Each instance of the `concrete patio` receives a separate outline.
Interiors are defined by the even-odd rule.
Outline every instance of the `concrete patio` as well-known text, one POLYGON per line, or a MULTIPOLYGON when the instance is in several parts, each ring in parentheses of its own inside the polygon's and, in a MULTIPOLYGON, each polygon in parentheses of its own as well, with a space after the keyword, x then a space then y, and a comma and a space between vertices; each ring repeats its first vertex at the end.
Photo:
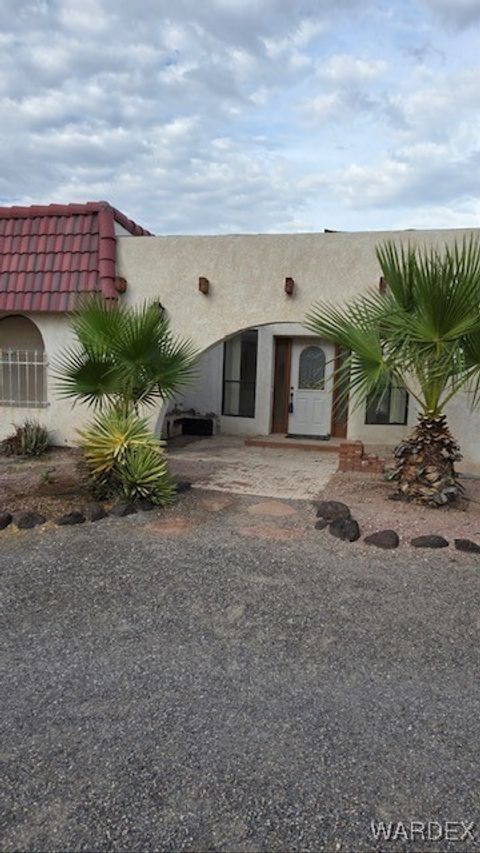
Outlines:
POLYGON ((212 491, 290 499, 310 499, 326 486, 338 465, 337 453, 303 450, 290 451, 280 445, 276 448, 247 446, 241 437, 221 435, 203 439, 169 444, 168 455, 171 469, 177 474, 191 480, 194 488, 212 491))

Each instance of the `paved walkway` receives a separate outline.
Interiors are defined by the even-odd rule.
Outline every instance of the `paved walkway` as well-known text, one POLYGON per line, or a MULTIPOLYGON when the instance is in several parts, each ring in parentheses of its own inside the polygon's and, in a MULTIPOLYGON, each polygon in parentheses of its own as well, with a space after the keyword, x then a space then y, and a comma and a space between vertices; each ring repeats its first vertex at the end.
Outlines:
POLYGON ((291 499, 307 499, 316 495, 326 484, 338 467, 337 455, 333 453, 251 447, 245 446, 244 439, 230 436, 217 436, 190 443, 182 447, 171 446, 168 454, 171 467, 174 472, 191 480, 194 488, 239 494, 291 499))

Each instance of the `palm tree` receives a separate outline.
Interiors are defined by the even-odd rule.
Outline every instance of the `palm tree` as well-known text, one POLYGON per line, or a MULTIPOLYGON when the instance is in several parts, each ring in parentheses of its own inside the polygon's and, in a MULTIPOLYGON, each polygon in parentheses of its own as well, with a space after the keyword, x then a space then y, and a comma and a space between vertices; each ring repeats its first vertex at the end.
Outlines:
POLYGON ((399 497, 439 506, 457 498, 461 490, 455 471, 455 462, 461 458, 459 447, 448 429, 445 413, 445 406, 462 388, 470 392, 473 406, 480 397, 480 242, 473 236, 442 250, 424 247, 397 247, 391 240, 376 249, 376 253, 387 287, 384 293, 370 292, 355 299, 343 307, 327 303, 316 303, 308 314, 306 324, 315 334, 342 347, 350 353, 338 372, 340 381, 348 379, 350 395, 358 405, 373 396, 381 398, 393 385, 405 388, 417 404, 419 415, 418 424, 410 437, 395 449, 397 467, 392 477, 398 481, 399 497))
POLYGON ((77 340, 73 346, 65 350, 56 367, 57 388, 61 396, 80 400, 97 409, 114 408, 125 413, 133 410, 138 413, 140 406, 150 406, 171 397, 178 387, 186 384, 194 378, 197 355, 191 343, 173 338, 168 318, 158 302, 135 307, 120 305, 112 309, 99 299, 93 298, 84 302, 72 318, 72 327, 77 340))

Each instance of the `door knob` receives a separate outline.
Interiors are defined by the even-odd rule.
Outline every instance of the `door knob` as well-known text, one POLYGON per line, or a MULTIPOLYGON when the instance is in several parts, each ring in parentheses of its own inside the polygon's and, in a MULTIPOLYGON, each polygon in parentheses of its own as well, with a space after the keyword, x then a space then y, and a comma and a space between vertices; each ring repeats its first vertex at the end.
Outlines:
POLYGON ((290 390, 290 398, 289 405, 288 409, 289 413, 293 413, 294 409, 293 398, 294 400, 294 390, 293 385, 290 390))

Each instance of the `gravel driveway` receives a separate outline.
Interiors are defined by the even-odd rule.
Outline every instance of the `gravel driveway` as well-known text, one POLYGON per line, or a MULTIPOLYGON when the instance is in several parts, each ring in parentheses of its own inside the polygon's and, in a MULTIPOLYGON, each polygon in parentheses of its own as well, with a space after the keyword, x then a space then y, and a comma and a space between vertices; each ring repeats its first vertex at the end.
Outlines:
POLYGON ((479 835, 479 694, 480 560, 452 552, 412 554, 409 549, 387 554, 340 542, 312 527, 313 509, 305 504, 196 493, 186 494, 172 510, 74 528, 3 534, 0 544, 3 634, 2 651, 2 787, 0 848, 4 851, 25 850, 189 850, 262 851, 469 850, 469 844, 374 842, 370 821, 474 821, 479 835))

